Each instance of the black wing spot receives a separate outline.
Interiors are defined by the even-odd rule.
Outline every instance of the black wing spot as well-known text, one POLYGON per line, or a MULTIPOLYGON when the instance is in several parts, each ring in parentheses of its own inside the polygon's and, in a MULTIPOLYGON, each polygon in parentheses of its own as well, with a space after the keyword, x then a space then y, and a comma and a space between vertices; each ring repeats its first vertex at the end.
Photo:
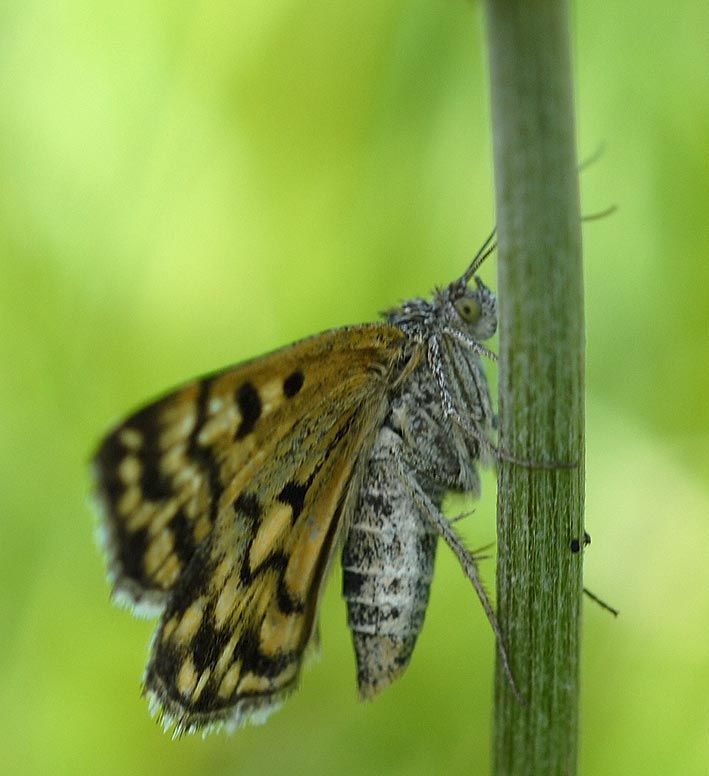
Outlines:
POLYGON ((175 588, 172 592, 168 608, 163 616, 163 622, 168 622, 173 614, 177 614, 181 617, 193 602, 202 594, 208 592, 214 573, 214 565, 209 562, 209 543, 205 541, 196 549, 190 562, 184 569, 175 588))
POLYGON ((160 469, 160 453, 157 444, 152 444, 152 439, 149 448, 148 446, 149 453, 144 456, 142 461, 143 465, 143 469, 140 482, 142 494, 144 499, 155 503, 165 501, 171 497, 173 490, 170 480, 164 475, 160 469))
POLYGON ((305 610, 303 602, 294 594, 289 590, 284 580, 280 578, 277 590, 277 600, 278 606, 281 612, 286 615, 297 614, 302 614, 305 610))
POLYGON ((169 524, 169 529, 172 533, 174 544, 173 551, 183 566, 186 566, 193 554, 195 549, 195 543, 194 536, 190 522, 185 515, 184 511, 180 509, 171 520, 169 524))
POLYGON ((116 522, 114 526, 116 531, 116 542, 118 549, 118 559, 121 566, 121 575, 137 580, 145 587, 152 588, 151 580, 147 578, 143 563, 148 547, 148 536, 146 528, 141 528, 133 532, 128 531, 122 523, 116 522))
POLYGON ((272 656, 261 653, 258 635, 247 630, 238 642, 235 652, 241 656, 243 661, 242 673, 255 672, 259 677, 276 678, 292 663, 298 662, 298 656, 290 651, 281 651, 272 656))
POLYGON ((245 557, 240 570, 240 579, 243 585, 247 586, 251 584, 257 575, 264 574, 270 570, 275 570, 281 579, 287 566, 289 558, 281 551, 274 551, 269 554, 259 565, 252 569, 249 562, 249 558, 245 557))
POLYGON ((232 630, 229 628, 217 629, 210 617, 206 617, 194 636, 190 646, 191 657, 196 671, 200 674, 207 668, 213 668, 227 646, 232 635, 232 630))
POLYGON ((291 481, 286 484, 278 496, 279 501, 291 506, 293 513, 292 521, 295 522, 303 508, 305 498, 308 488, 308 484, 301 484, 291 481))
POLYGON ((262 508, 256 496, 248 493, 241 493, 234 503, 234 510, 241 513, 250 519, 255 521, 261 519, 263 512, 262 508))
POLYGON ((288 398, 294 397, 301 389, 304 383, 304 376, 302 371, 299 369, 289 375, 285 380, 283 386, 284 395, 288 398))
POLYGON ((247 382, 242 385, 238 390, 236 394, 236 400, 242 419, 236 434, 236 439, 241 439, 251 432, 261 415, 262 409, 261 401, 258 392, 252 384, 247 382))

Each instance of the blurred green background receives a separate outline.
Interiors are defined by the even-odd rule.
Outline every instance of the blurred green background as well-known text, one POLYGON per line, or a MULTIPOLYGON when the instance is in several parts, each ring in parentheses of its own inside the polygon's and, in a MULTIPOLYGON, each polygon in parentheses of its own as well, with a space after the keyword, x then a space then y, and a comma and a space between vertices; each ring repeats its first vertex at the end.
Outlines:
MULTIPOLYGON (((89 499, 88 457, 101 434, 124 413, 173 384, 329 327, 374 319, 379 310, 460 274, 494 222, 485 56, 479 5, 461 0, 365 1, 350 6, 317 0, 135 2, 5 0, 0 9, 0 569, 0 759, 3 774, 487 773, 489 765, 493 639, 483 613, 450 553, 441 548, 428 619, 408 674, 376 702, 357 703, 353 657, 335 570, 322 609, 323 659, 304 674, 301 690, 263 727, 173 742, 152 722, 138 689, 153 625, 110 605, 89 499)), ((615 216, 585 225, 588 345, 588 454, 586 583, 623 612, 616 621, 591 604, 584 605, 582 774, 709 774, 709 226, 709 5, 694 0, 577 5, 573 13, 580 158, 605 145, 604 157, 582 174, 583 211, 590 213, 618 204, 615 216)), ((494 538, 494 479, 487 475, 483 501, 462 528, 471 547, 494 538)), ((482 273, 494 285, 494 258, 482 273)))

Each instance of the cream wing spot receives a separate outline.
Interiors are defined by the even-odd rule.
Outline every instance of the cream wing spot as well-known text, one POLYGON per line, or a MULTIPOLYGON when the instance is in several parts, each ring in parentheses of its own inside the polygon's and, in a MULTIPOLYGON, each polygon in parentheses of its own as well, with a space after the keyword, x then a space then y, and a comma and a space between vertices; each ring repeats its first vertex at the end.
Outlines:
POLYGON ((282 388, 283 382, 281 378, 277 378, 269 381, 262 386, 259 392, 262 404, 262 414, 267 414, 273 411, 279 405, 283 403, 283 390, 282 388))
POLYGON ((203 671, 194 689, 192 696, 192 700, 196 702, 200 697, 204 689, 208 682, 211 675, 211 669, 208 668, 203 671))
POLYGON ((161 458, 160 467, 163 472, 168 475, 178 474, 183 470, 186 465, 186 452, 187 448, 185 444, 177 444, 165 452, 161 458))
POLYGON ((155 512, 155 508, 152 502, 144 502, 134 508, 133 512, 126 521, 126 528, 129 532, 134 533, 150 525, 155 512))
POLYGON ((182 569, 182 565, 176 554, 171 554, 166 560, 156 573, 154 578, 156 583, 164 589, 171 588, 177 580, 182 569))
POLYGON ((141 501, 142 497, 142 492, 139 486, 132 485, 122 494, 117 504, 117 509, 120 514, 127 516, 133 512, 141 501))
POLYGON ((272 681, 267 677, 250 672, 242 677, 237 687, 237 691, 239 695, 259 694, 263 694, 271 689, 270 685, 272 681))
POLYGON ((252 571, 257 568, 274 549, 282 545, 283 539, 291 525, 293 510, 289 504, 277 503, 264 517, 252 542, 249 554, 249 564, 252 571))
POLYGON ((171 619, 167 621, 163 627, 161 637, 161 641, 166 642, 170 640, 178 624, 178 618, 175 614, 171 619))
POLYGON ((165 412, 165 426, 160 436, 160 446, 162 450, 167 450, 185 440, 189 437, 196 423, 196 414, 191 408, 186 411, 182 407, 179 411, 169 412, 165 412))
POLYGON ((235 577, 231 576, 225 583, 223 588, 220 593, 214 609, 214 618, 216 627, 221 630, 231 618, 235 611, 236 607, 236 601, 239 591, 239 584, 235 577))
POLYGON ((176 685, 178 690, 182 696, 188 699, 192 697, 194 691, 198 680, 198 676, 193 662, 191 656, 187 656, 183 662, 179 670, 176 680, 176 685))
POLYGON ((265 655, 277 656, 283 645, 294 641, 293 634, 302 628, 302 614, 297 612, 285 614, 272 605, 262 623, 259 638, 260 649, 265 655))
POLYGON ((171 501, 163 508, 157 511, 153 508, 152 510, 153 514, 151 519, 149 528, 150 534, 154 536, 164 531, 174 516, 179 505, 177 501, 171 501))
POLYGON ((221 698, 229 698, 233 695, 241 670, 241 663, 235 663, 227 670, 220 683, 218 694, 221 698))
POLYGON ((204 540, 211 530, 211 523, 208 517, 202 514, 197 520, 193 528, 193 535, 195 544, 199 544, 204 540))
POLYGON ((174 640, 179 643, 187 643, 191 641, 202 623, 204 615, 205 596, 201 596, 189 606, 182 616, 179 624, 174 632, 174 640))
POLYGON ((197 493, 186 502, 184 508, 185 514, 190 521, 194 521, 203 511, 206 506, 204 498, 198 493, 197 493))
POLYGON ((232 664, 234 651, 237 642, 237 638, 236 634, 232 636, 220 655, 215 666, 215 676, 222 676, 227 671, 228 667, 232 664))
POLYGON ((227 434, 232 435, 239 421, 239 416, 235 408, 232 407, 227 410, 220 413, 209 419, 202 428, 197 437, 198 444, 202 446, 210 446, 217 440, 227 434))
POLYGON ((317 523, 310 518, 311 528, 307 540, 300 541, 300 546, 292 553, 284 574, 284 582, 293 595, 303 600, 307 597, 307 593, 313 573, 317 566, 317 561, 326 537, 326 531, 327 525, 317 523))
POLYGON ((174 548, 174 536, 171 530, 163 530, 152 541, 144 557, 144 568, 148 576, 153 576, 174 548))
POLYGON ((133 485, 139 482, 142 475, 143 469, 142 463, 138 457, 134 455, 127 455, 119 465, 118 470, 119 477, 125 485, 133 485))
POLYGON ((121 429, 118 435, 119 440, 123 446, 132 451, 137 451, 142 447, 143 441, 143 435, 138 430, 128 427, 126 427, 121 429))
POLYGON ((162 532, 175 515, 179 507, 178 502, 173 500, 165 504, 160 510, 150 509, 150 518, 142 523, 135 523, 134 531, 141 527, 148 526, 150 535, 154 536, 162 532))
POLYGON ((226 581, 232 573, 233 564, 231 558, 227 556, 218 564, 214 572, 211 582, 213 588, 218 589, 222 588, 226 583, 226 581))
POLYGON ((185 486, 190 485, 189 492, 194 492, 200 484, 200 476, 197 468, 193 465, 186 465, 177 469, 173 481, 174 486, 179 489, 185 488, 185 486))

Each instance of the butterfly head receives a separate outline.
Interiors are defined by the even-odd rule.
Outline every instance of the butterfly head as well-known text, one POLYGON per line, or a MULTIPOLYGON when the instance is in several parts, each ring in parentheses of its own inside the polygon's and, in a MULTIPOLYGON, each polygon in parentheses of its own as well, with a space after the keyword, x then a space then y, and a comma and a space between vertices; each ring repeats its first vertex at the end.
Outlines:
POLYGON ((436 290, 432 300, 412 299, 395 308, 388 310, 384 314, 389 322, 400 327, 415 339, 426 340, 431 334, 458 331, 465 337, 480 341, 488 339, 495 333, 497 326, 497 308, 495 295, 478 276, 474 276, 475 288, 469 285, 465 275, 444 288, 436 290))
POLYGON ((478 340, 486 340, 493 336, 497 328, 497 308, 495 295, 475 273, 496 248, 495 231, 493 230, 463 275, 444 290, 438 293, 436 301, 441 306, 451 308, 444 315, 448 320, 448 325, 458 329, 478 340), (476 288, 471 288, 470 283, 474 280, 476 288))
POLYGON ((458 329, 480 341, 488 339, 494 335, 497 327, 497 305, 495 295, 478 276, 474 276, 475 288, 471 288, 464 276, 437 294, 436 303, 441 306, 442 316, 450 327, 458 329))

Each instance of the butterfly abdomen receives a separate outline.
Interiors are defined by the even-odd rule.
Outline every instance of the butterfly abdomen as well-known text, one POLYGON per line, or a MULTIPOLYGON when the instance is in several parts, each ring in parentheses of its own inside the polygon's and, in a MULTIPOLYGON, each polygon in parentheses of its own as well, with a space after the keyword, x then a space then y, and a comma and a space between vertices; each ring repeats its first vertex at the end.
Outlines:
POLYGON ((424 620, 434 568, 437 537, 407 489, 397 468, 394 452, 401 440, 390 428, 385 427, 380 432, 375 443, 364 480, 359 503, 348 532, 343 551, 343 594, 347 601, 349 626, 352 632, 357 663, 359 693, 361 698, 372 698, 402 674, 408 664, 424 620))

